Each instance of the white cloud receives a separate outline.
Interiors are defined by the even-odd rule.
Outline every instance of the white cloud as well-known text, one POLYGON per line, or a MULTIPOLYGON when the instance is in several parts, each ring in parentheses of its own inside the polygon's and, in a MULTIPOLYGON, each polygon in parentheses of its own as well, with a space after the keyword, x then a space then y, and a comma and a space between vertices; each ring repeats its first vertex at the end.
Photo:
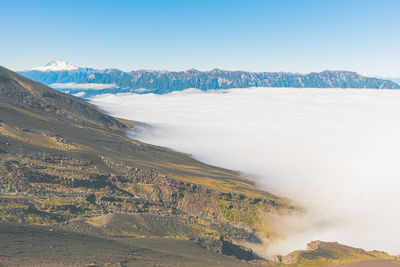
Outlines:
POLYGON ((79 92, 72 95, 75 95, 73 96, 79 97, 83 97, 85 94, 85 92, 79 92))
POLYGON ((55 83, 48 85, 51 87, 57 89, 71 89, 94 90, 98 90, 114 88, 119 88, 115 83, 111 84, 93 83, 81 83, 72 82, 68 83, 55 83))
POLYGON ((136 92, 146 92, 150 90, 148 89, 143 88, 139 88, 134 90, 136 92))
POLYGON ((192 154, 198 159, 217 165, 245 172, 267 190, 280 195, 287 196, 310 208, 307 216, 300 218, 288 218, 286 222, 281 222, 282 231, 288 233, 288 239, 275 243, 268 253, 285 253, 294 249, 303 249, 306 242, 317 239, 340 242, 362 248, 385 250, 395 254, 400 254, 400 215, 398 211, 400 180, 400 125, 398 119, 400 112, 400 91, 390 90, 328 89, 258 88, 224 90, 217 92, 204 92, 192 90, 163 95, 145 94, 102 95, 93 98, 92 102, 119 117, 151 123, 157 127, 140 135, 141 140, 154 144, 166 146, 192 154))

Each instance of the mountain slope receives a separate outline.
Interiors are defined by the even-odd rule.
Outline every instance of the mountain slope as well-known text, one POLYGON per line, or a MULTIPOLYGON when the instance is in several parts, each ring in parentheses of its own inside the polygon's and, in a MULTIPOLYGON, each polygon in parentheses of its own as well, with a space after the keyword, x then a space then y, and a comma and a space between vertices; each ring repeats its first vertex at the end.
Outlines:
POLYGON ((235 172, 201 163, 184 154, 167 149, 142 143, 125 136, 125 130, 132 122, 118 120, 105 114, 82 100, 59 92, 23 77, 4 68, 0 69, 0 220, 14 223, 51 224, 65 230, 82 232, 88 234, 107 236, 154 236, 196 240, 202 246, 216 252, 247 259, 255 257, 250 251, 239 245, 244 242, 261 244, 261 238, 276 239, 280 235, 269 221, 268 215, 286 213, 298 210, 288 201, 256 189, 249 181, 241 177, 235 172))
POLYGON ((0 100, 4 103, 14 104, 26 108, 32 108, 47 112, 72 122, 82 123, 89 126, 95 126, 93 125, 108 127, 106 128, 123 131, 125 130, 125 126, 113 118, 104 114, 95 107, 78 98, 61 93, 39 83, 30 80, 22 76, 12 72, 0 66, 0 100))
MULTIPOLYGON (((190 88, 197 88, 202 90, 255 87, 295 87, 302 88, 306 87, 323 88, 362 88, 385 89, 400 89, 400 86, 392 81, 362 76, 354 72, 342 71, 325 71, 318 73, 303 74, 278 72, 274 73, 266 72, 260 72, 228 71, 216 69, 207 72, 203 72, 196 70, 191 70, 179 72, 139 71, 125 72, 115 69, 98 70, 89 68, 80 68, 75 70, 63 71, 47 71, 43 72, 38 70, 19 72, 20 74, 36 81, 49 85, 55 83, 86 83, 115 84, 117 88, 112 88, 100 90, 85 90, 87 96, 102 93, 132 92, 145 93, 151 92, 160 94, 190 88)), ((81 91, 77 87, 75 91, 68 86, 68 92, 75 93, 81 91)), ((62 89, 62 85, 57 86, 62 89)))

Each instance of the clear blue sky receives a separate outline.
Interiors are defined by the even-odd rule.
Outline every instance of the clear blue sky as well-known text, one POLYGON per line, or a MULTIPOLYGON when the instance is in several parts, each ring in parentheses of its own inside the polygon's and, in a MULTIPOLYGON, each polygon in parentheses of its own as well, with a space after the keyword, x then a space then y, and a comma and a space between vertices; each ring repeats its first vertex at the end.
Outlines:
POLYGON ((70 0, 66 1, 0 0, 0 65, 16 70, 34 67, 55 59, 63 59, 75 65, 100 68, 113 67, 125 70, 146 69, 183 70, 193 68, 208 70, 216 67, 231 70, 308 72, 329 69, 349 70, 386 76, 400 76, 400 0, 273 0, 267 1, 244 0, 154 1, 125 1, 119 0, 101 1, 70 0))

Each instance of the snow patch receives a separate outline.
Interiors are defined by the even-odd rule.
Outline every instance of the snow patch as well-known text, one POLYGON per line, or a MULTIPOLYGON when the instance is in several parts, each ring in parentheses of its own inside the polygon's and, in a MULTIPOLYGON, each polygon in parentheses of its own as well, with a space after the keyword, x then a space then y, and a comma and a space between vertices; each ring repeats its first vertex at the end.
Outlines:
POLYGON ((70 70, 74 70, 79 68, 65 61, 60 60, 56 60, 51 62, 50 62, 43 66, 32 68, 32 70, 45 71, 53 71, 70 70))

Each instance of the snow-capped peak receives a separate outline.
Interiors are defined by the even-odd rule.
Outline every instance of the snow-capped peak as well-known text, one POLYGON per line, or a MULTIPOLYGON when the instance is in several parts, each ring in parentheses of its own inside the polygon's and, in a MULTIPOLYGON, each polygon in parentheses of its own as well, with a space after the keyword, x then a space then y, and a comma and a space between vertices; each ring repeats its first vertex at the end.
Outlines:
POLYGON ((51 62, 50 62, 43 66, 32 68, 32 70, 45 71, 54 71, 69 70, 73 70, 79 68, 67 62, 60 60, 56 60, 51 62))

